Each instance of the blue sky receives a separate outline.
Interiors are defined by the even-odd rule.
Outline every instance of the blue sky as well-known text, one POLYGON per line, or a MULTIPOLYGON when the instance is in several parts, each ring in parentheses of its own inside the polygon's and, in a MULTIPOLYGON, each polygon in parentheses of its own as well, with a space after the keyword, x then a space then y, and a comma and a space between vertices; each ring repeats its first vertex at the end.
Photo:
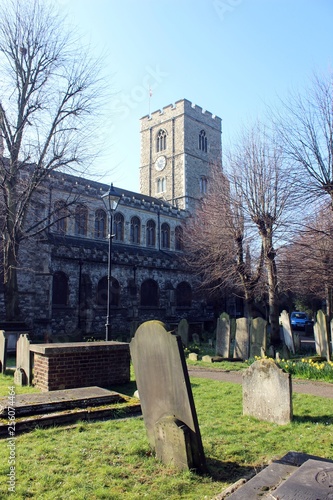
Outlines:
POLYGON ((333 69, 333 2, 329 0, 76 0, 55 0, 68 15, 71 22, 87 37, 96 54, 105 53, 105 70, 112 90, 107 111, 110 119, 101 124, 101 134, 105 135, 105 153, 94 164, 101 177, 101 181, 139 192, 140 138, 139 119, 150 111, 155 111, 184 97, 223 119, 223 144, 227 145, 234 140, 242 124, 264 116, 267 105, 274 105, 292 89, 301 89, 307 86, 313 72, 326 73, 333 69), (149 85, 153 94, 149 102, 149 85))

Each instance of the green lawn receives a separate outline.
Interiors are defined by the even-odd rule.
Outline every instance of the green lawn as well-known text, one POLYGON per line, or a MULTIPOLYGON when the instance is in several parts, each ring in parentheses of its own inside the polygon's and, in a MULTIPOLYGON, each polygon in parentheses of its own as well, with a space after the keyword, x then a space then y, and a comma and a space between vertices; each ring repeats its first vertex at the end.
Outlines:
MULTIPOLYGON (((209 500, 238 479, 252 471, 258 470, 272 459, 280 457, 291 450, 313 454, 333 459, 332 425, 333 421, 332 400, 300 394, 293 394, 294 421, 289 425, 279 426, 242 416, 242 387, 238 385, 193 377, 191 381, 209 473, 203 477, 191 472, 179 472, 156 461, 149 448, 142 419, 138 418, 80 423, 67 427, 40 429, 16 437, 16 492, 8 494, 7 476, 9 469, 8 458, 9 451, 7 439, 0 440, 0 498, 25 499, 84 499, 167 500, 209 500)), ((3 394, 12 383, 12 376, 0 376, 3 394)), ((136 386, 134 380, 125 387, 123 392, 131 393, 136 386)))

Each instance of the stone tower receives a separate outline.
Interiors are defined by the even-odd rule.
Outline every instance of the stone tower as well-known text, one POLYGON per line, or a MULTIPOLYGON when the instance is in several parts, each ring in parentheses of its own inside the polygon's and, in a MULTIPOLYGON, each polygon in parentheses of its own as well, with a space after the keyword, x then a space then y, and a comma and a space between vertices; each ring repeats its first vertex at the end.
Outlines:
POLYGON ((203 197, 209 191, 210 173, 213 164, 221 165, 222 148, 221 143, 221 119, 198 106, 191 104, 188 100, 184 99, 146 116, 141 119, 141 154, 140 177, 140 192, 149 196, 161 198, 182 209, 192 211, 197 200, 203 197))

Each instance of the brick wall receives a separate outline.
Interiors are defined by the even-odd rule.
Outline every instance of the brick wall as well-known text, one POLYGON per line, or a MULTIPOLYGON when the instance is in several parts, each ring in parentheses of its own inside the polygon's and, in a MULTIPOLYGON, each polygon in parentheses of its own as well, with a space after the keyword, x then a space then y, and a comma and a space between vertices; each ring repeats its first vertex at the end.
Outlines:
POLYGON ((46 344, 31 344, 30 349, 34 354, 33 384, 43 391, 48 391, 91 386, 108 387, 129 382, 130 376, 130 363, 129 344, 120 342, 101 342, 89 343, 46 344))

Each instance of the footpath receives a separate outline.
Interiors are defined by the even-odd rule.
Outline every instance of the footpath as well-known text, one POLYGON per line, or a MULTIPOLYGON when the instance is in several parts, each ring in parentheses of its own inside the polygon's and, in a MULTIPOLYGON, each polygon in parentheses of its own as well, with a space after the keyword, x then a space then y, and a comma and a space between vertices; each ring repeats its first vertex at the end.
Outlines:
MULTIPOLYGON (((193 367, 188 367, 188 372, 190 377, 207 378, 223 382, 227 382, 239 384, 242 384, 242 371, 227 371, 191 366, 193 367)), ((331 398, 333 399, 333 383, 304 380, 292 378, 292 390, 295 392, 317 396, 331 398)))

